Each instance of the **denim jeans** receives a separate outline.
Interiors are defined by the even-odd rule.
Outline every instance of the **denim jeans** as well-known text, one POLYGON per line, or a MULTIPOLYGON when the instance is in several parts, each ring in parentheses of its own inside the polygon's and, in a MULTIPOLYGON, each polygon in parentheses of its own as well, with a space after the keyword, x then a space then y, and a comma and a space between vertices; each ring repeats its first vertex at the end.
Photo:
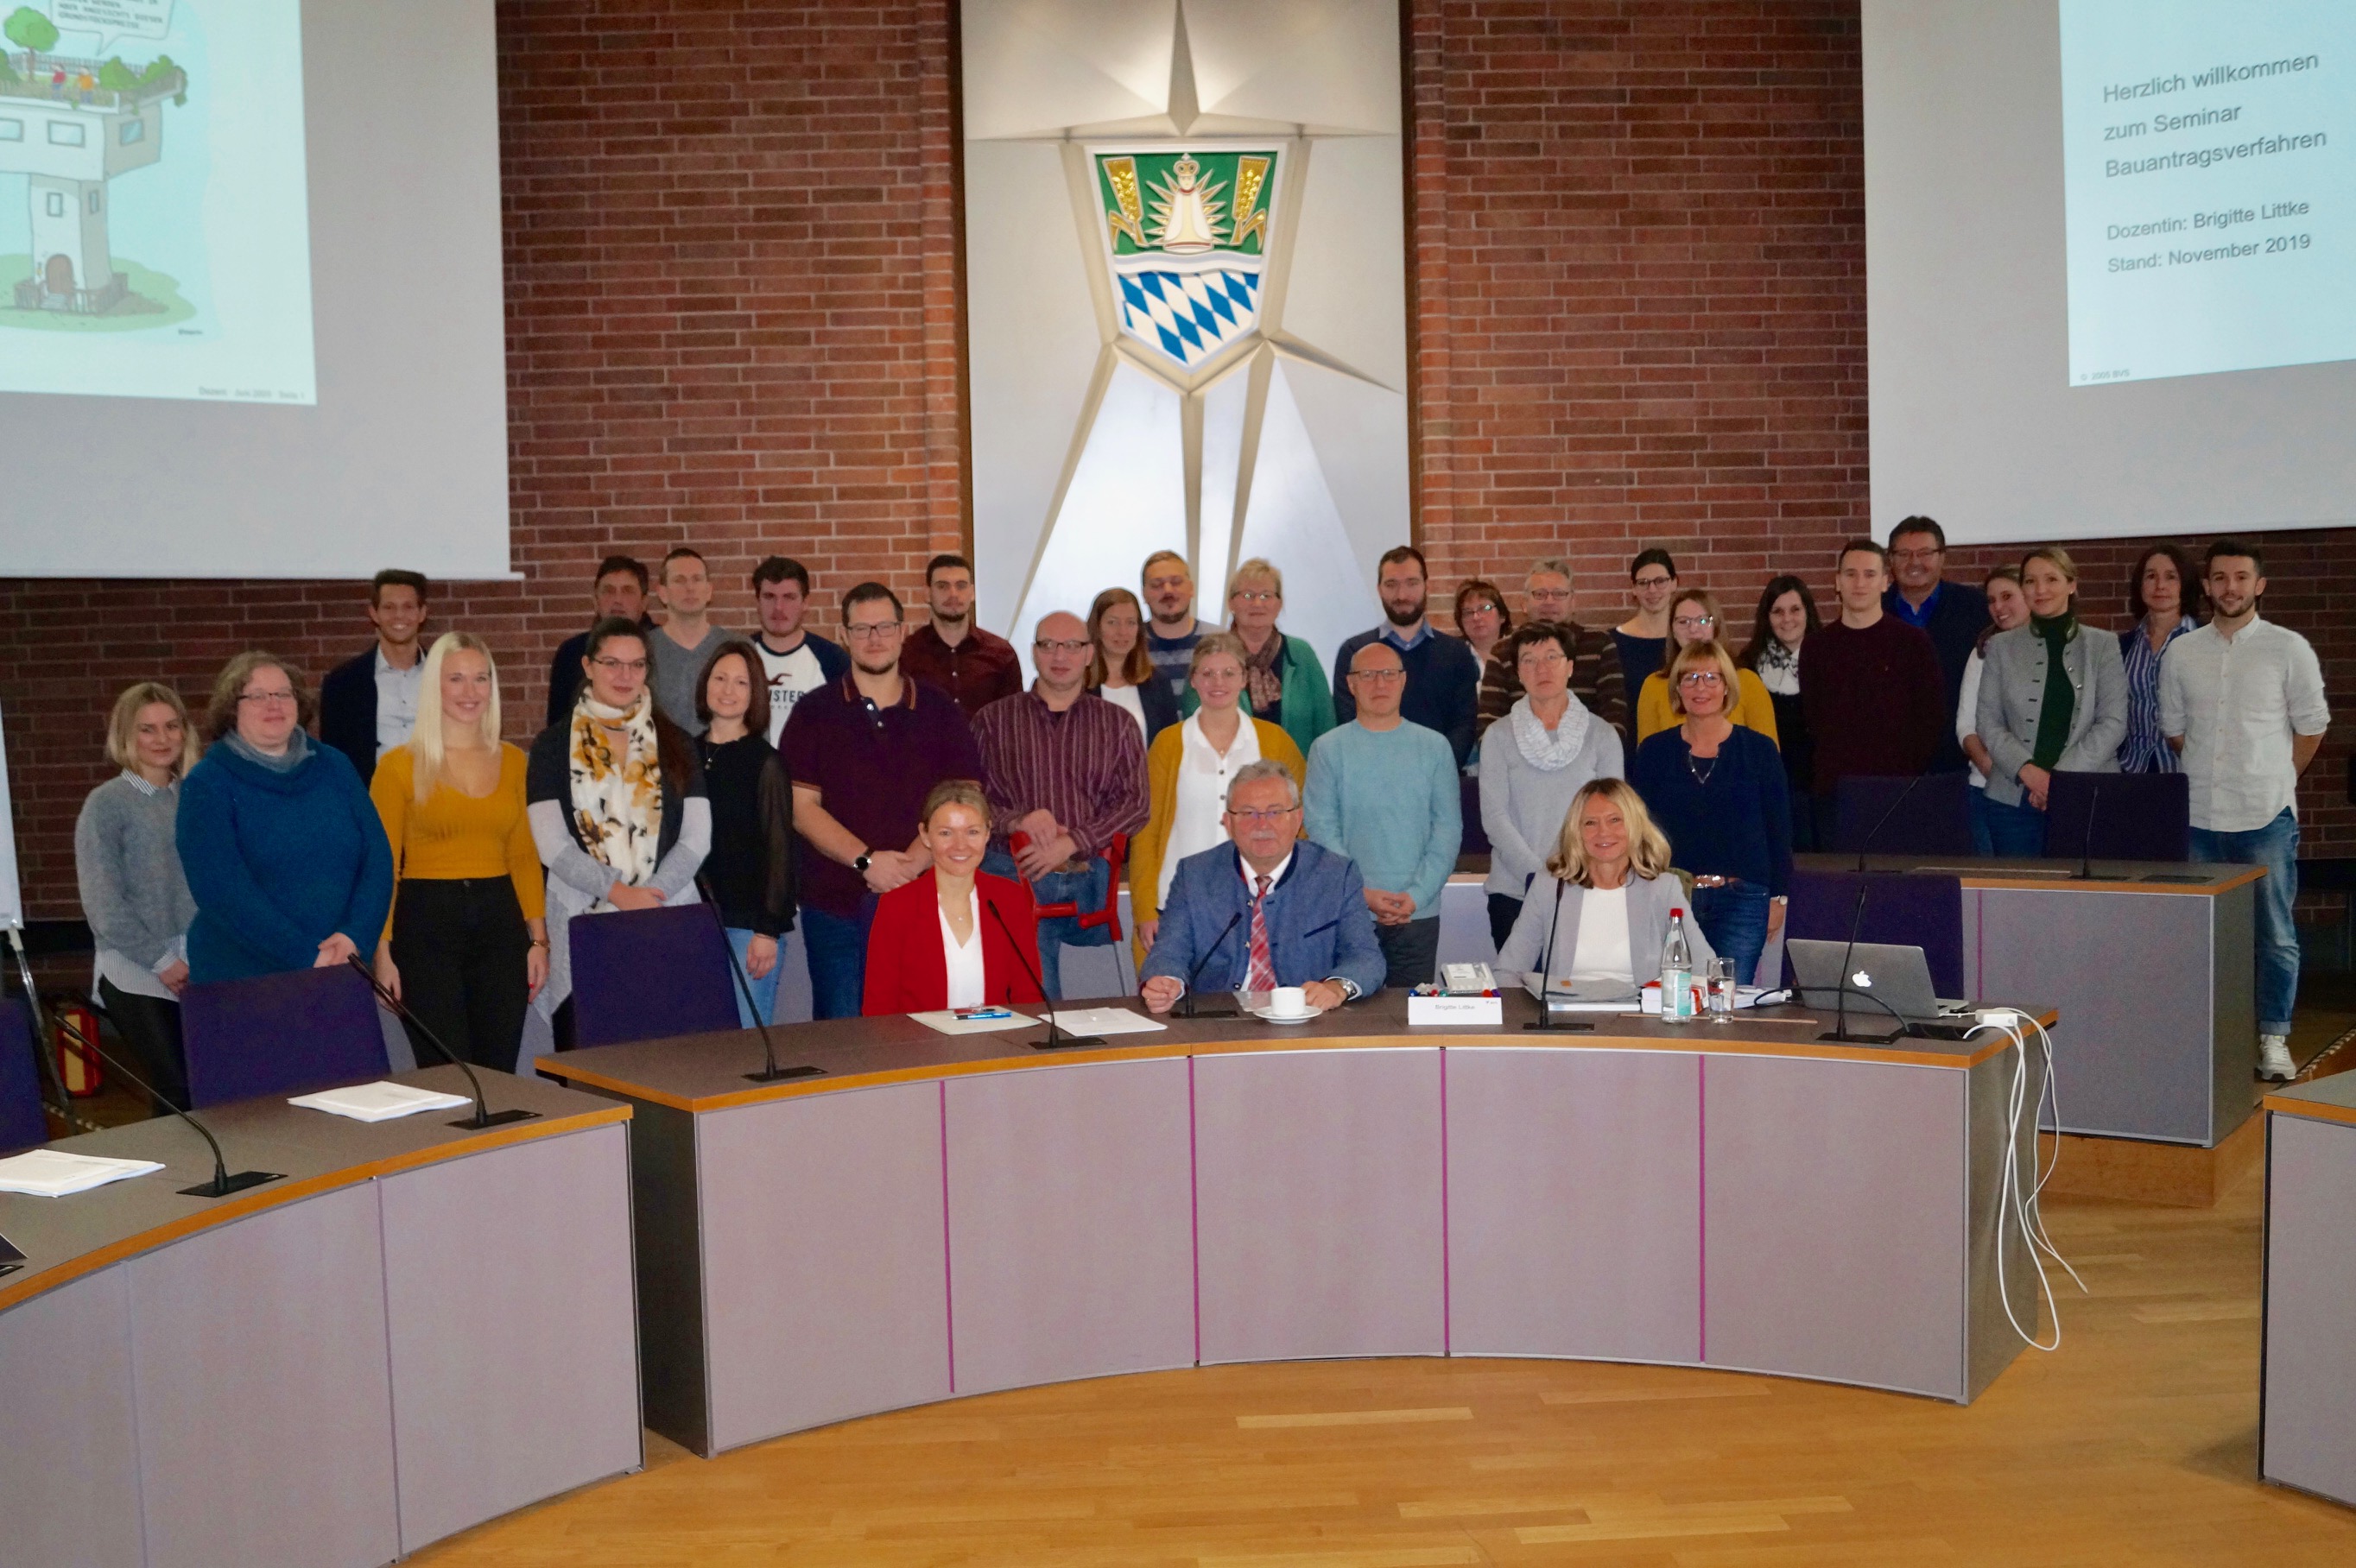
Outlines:
MULTIPOLYGON (((1037 923, 1037 944, 1043 989, 1049 1000, 1061 1001, 1060 949, 1064 946, 1110 946, 1109 927, 1101 925, 1083 931, 1076 917, 1058 916, 1037 923)), ((1100 857, 1092 859, 1084 871, 1052 871, 1029 884, 1035 904, 1075 903, 1081 911, 1091 912, 1102 907, 1109 884, 1109 863, 1100 857)), ((1011 855, 996 848, 986 853, 981 869, 995 875, 1020 880, 1020 873, 1011 855)))
POLYGON ((1744 882, 1717 888, 1697 887, 1693 893, 1693 912, 1696 923, 1717 955, 1733 959, 1738 983, 1751 984, 1766 943, 1770 897, 1762 884, 1744 882))
POLYGON ((877 902, 873 895, 866 895, 853 916, 846 917, 805 904, 799 912, 812 987, 813 1017, 821 1019, 862 1016, 868 933, 877 902))
POLYGON ((1974 804, 1975 838, 1984 824, 1990 842, 1987 853, 1999 858, 2035 859, 2046 855, 2048 816, 2025 803, 2008 806, 1987 797, 1985 791, 1974 792, 1983 797, 1974 804))
POLYGON ((2297 891, 2297 862, 2300 839, 2298 823, 2287 807, 2270 823, 2253 831, 2225 832, 2192 827, 2190 836, 2192 860, 2263 866, 2266 873, 2256 888, 2255 930, 2256 1007, 2260 1034, 2289 1034, 2299 975, 2300 951, 2292 913, 2297 891))
POLYGON ((752 976, 749 966, 749 947, 757 933, 749 929, 728 927, 727 935, 739 965, 744 966, 755 1005, 747 1006, 743 990, 731 976, 731 991, 735 995, 741 1027, 754 1028, 756 1016, 763 1024, 773 1020, 786 943, 779 938, 777 955, 766 976, 752 976))

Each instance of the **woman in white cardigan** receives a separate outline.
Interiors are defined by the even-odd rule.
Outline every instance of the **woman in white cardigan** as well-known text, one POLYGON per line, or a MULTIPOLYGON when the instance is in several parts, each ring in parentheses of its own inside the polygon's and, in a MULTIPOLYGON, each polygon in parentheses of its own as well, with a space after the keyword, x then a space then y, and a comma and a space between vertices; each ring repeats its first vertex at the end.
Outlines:
MULTIPOLYGON (((1683 880, 1670 868, 1670 847, 1633 787, 1620 779, 1600 779, 1582 785, 1572 800, 1554 850, 1524 902, 1496 964, 1501 982, 1544 972, 1556 985, 1601 996, 1630 993, 1659 978, 1661 955, 1673 912, 1690 908, 1683 880)), ((1687 919, 1685 929, 1697 972, 1714 955, 1697 922, 1687 919)))
POLYGON ((1619 731, 1590 713, 1570 691, 1572 634, 1560 624, 1541 622, 1526 624, 1513 637, 1515 664, 1525 690, 1505 718, 1488 727, 1479 745, 1481 824, 1492 845, 1490 871, 1484 884, 1494 942, 1502 948, 1547 853, 1562 834, 1573 795, 1591 780, 1622 776, 1624 756, 1619 731))

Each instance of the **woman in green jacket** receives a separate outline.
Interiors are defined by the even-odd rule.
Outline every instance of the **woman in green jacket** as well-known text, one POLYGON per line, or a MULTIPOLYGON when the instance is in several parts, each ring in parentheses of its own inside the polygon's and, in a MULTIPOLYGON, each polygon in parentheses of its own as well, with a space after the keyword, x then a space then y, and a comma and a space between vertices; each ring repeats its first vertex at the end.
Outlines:
MULTIPOLYGON (((1247 700, 1251 716, 1283 729, 1305 755, 1317 738, 1337 725, 1330 686, 1321 661, 1307 641, 1280 633, 1275 626, 1283 603, 1281 572, 1267 560, 1254 557, 1240 563, 1230 577, 1228 597, 1233 630, 1246 648, 1247 700)), ((1199 703, 1191 687, 1183 698, 1183 715, 1191 716, 1199 703)))

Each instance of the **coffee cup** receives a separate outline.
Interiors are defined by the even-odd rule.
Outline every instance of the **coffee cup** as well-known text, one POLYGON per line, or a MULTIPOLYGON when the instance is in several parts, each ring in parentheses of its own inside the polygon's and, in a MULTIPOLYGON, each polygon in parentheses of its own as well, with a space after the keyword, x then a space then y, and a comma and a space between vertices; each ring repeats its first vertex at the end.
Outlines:
POLYGON ((1280 987, 1271 991, 1268 1011, 1276 1016, 1285 1018, 1293 1018, 1306 1015, 1311 1011, 1304 988, 1296 987, 1280 987))

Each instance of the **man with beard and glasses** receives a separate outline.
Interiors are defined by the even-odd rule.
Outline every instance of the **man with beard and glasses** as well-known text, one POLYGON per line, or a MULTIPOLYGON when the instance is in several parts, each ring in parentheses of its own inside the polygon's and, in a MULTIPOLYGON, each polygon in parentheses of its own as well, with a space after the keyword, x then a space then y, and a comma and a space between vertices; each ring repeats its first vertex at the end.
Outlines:
POLYGON ((1346 638, 1335 654, 1333 696, 1337 723, 1347 726, 1356 718, 1356 706, 1350 684, 1353 659, 1359 650, 1379 640, 1396 650, 1405 669, 1406 688, 1397 712, 1407 721, 1435 731, 1448 741, 1457 767, 1462 768, 1473 746, 1482 668, 1465 643, 1438 633, 1427 617, 1427 571, 1423 555, 1412 546, 1398 546, 1382 555, 1378 567, 1378 590, 1387 624, 1346 638))
POLYGON ((2288 1080, 2297 1072, 2287 1048, 2302 953, 2293 919, 2300 837, 2296 798, 2297 780, 2319 751, 2330 720, 2317 655, 2306 637, 2259 617, 2259 606, 2267 585, 2261 547, 2231 539, 2214 541, 2205 552, 2202 573, 2212 616, 2207 625, 2173 640, 2162 656, 2159 680, 2160 731, 2178 753, 2190 786, 2190 852, 2193 860, 2262 865, 2266 873, 2256 889, 2256 1002, 2260 1077, 2288 1080))

